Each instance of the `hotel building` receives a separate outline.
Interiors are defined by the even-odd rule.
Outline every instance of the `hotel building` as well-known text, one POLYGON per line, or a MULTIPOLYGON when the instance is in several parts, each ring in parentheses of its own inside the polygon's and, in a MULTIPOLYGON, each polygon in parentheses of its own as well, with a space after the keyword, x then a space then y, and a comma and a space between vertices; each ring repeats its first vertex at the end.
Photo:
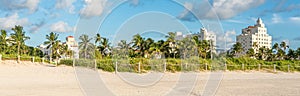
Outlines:
POLYGON ((272 43, 272 38, 267 32, 267 27, 266 29, 265 25, 261 19, 262 18, 258 18, 258 19, 255 25, 253 26, 249 26, 246 28, 242 29, 242 33, 241 34, 237 36, 236 41, 240 43, 241 43, 242 46, 244 51, 243 50, 242 54, 246 54, 246 53, 249 49, 253 48, 255 53, 257 53, 259 50, 259 48, 264 47, 271 49, 272 43))

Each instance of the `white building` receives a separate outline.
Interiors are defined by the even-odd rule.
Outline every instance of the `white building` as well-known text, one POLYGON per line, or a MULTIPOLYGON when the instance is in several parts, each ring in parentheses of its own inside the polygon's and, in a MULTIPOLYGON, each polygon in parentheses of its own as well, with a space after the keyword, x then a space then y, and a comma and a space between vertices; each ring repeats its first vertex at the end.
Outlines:
POLYGON ((76 42, 74 37, 73 36, 69 36, 67 37, 66 38, 66 42, 65 43, 68 47, 68 49, 73 51, 74 52, 73 56, 74 55, 73 57, 75 58, 79 58, 79 53, 78 46, 77 42, 76 42))
POLYGON ((272 37, 267 34, 267 29, 264 24, 260 18, 259 17, 255 25, 253 26, 249 26, 246 28, 242 29, 242 34, 238 35, 236 39, 237 42, 241 43, 242 46, 244 50, 242 54, 246 54, 247 51, 252 48, 254 49, 255 53, 257 53, 259 49, 260 48, 264 46, 265 47, 271 49, 272 43, 272 37), (256 41, 256 46, 252 46, 255 44, 256 41))
MULTIPOLYGON (((70 36, 66 37, 66 42, 65 42, 61 44, 66 44, 68 47, 68 49, 73 51, 74 52, 73 56, 74 55, 73 57, 75 58, 79 58, 79 56, 78 45, 73 36, 70 36)), ((49 45, 42 44, 37 47, 42 51, 44 55, 50 55, 51 53, 51 45, 48 49, 47 46, 49 45)), ((61 58, 67 58, 69 57, 64 57, 64 56, 61 58)))
POLYGON ((199 40, 206 40, 211 41, 211 42, 214 47, 213 49, 217 49, 215 48, 216 46, 216 35, 212 32, 208 32, 206 28, 201 28, 200 31, 199 35, 198 33, 199 40))

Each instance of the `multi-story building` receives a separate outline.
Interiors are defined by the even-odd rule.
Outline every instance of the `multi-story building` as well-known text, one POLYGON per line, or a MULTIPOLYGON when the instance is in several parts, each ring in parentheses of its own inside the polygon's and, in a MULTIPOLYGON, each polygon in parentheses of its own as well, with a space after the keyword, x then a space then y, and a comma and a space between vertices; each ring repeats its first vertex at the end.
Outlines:
POLYGON ((211 42, 214 47, 213 49, 217 49, 215 48, 216 44, 216 35, 212 32, 208 32, 206 28, 201 28, 200 31, 200 33, 196 35, 199 37, 199 40, 206 40, 210 41, 210 44, 211 42))
POLYGON ((253 26, 249 26, 246 28, 242 29, 242 34, 238 35, 236 39, 237 42, 241 43, 242 46, 244 51, 243 50, 242 54, 246 54, 246 53, 249 49, 253 48, 255 53, 257 53, 259 50, 259 48, 264 47, 271 49, 272 43, 272 37, 268 34, 267 33, 267 27, 266 29, 265 25, 261 19, 262 18, 258 18, 258 19, 255 25, 253 26))
MULTIPOLYGON (((79 56, 78 45, 73 36, 70 36, 66 37, 66 42, 60 44, 66 44, 68 47, 68 49, 73 51, 74 52, 73 55, 74 55, 73 58, 79 58, 79 56)), ((42 51, 44 55, 50 55, 51 53, 51 45, 49 48, 48 45, 42 44, 37 47, 42 51)), ((61 58, 71 58, 69 57, 61 56, 63 57, 61 58)))
POLYGON ((77 42, 76 42, 74 37, 73 36, 69 36, 67 37, 66 38, 66 42, 65 43, 68 47, 68 49, 73 51, 74 52, 73 56, 74 55, 73 57, 75 58, 79 58, 79 53, 78 46, 77 42))

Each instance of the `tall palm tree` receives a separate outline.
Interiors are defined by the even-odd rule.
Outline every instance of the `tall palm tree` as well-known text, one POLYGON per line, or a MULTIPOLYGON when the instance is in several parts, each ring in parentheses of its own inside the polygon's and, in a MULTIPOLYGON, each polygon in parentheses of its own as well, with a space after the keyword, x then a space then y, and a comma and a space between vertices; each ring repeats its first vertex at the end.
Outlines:
POLYGON ((82 56, 83 54, 83 56, 85 59, 90 58, 94 57, 93 56, 93 54, 92 54, 94 51, 94 46, 91 42, 92 38, 89 38, 88 35, 84 34, 82 35, 78 38, 82 41, 79 42, 79 49, 80 51, 78 52, 82 53, 80 55, 82 56))
POLYGON ((297 58, 296 52, 292 49, 289 49, 288 53, 287 54, 287 58, 285 59, 291 60, 295 60, 293 59, 297 58))
POLYGON ((246 54, 250 57, 254 57, 255 56, 255 52, 253 48, 252 48, 248 49, 248 50, 246 54))
POLYGON ((244 49, 242 47, 241 43, 237 42, 237 43, 233 45, 233 51, 235 56, 239 56, 237 55, 240 54, 244 49))
POLYGON ((164 41, 162 40, 158 40, 160 41, 155 42, 150 45, 149 52, 152 52, 150 53, 156 57, 159 56, 157 57, 161 57, 162 53, 161 51, 163 50, 164 46, 163 47, 164 41))
POLYGON ((132 42, 133 43, 133 47, 135 51, 138 51, 139 55, 139 56, 143 56, 143 50, 144 52, 143 47, 144 47, 143 45, 144 41, 145 43, 144 38, 142 38, 139 34, 135 34, 137 35, 134 35, 132 42))
POLYGON ((129 49, 130 48, 130 44, 129 42, 128 44, 126 40, 122 40, 118 43, 118 47, 120 47, 120 49, 129 49))
POLYGON ((11 34, 12 42, 17 48, 18 61, 19 63, 20 58, 19 58, 21 47, 25 46, 25 41, 31 38, 27 36, 25 36, 25 32, 23 31, 23 27, 18 25, 13 28, 11 29, 15 32, 11 34))
POLYGON ((173 58, 175 58, 175 54, 176 54, 178 49, 177 46, 178 48, 177 43, 179 42, 176 42, 175 37, 175 33, 173 32, 168 32, 168 35, 166 37, 167 39, 164 45, 166 47, 166 51, 165 49, 166 53, 168 53, 168 55, 170 58, 173 53, 173 58))
POLYGON ((109 43, 109 39, 107 38, 102 38, 101 45, 100 44, 101 50, 102 52, 103 50, 103 55, 107 55, 106 56, 110 54, 111 53, 110 49, 111 51, 110 46, 111 43, 109 43))
POLYGON ((298 49, 297 47, 296 54, 297 58, 300 59, 300 46, 298 49))
POLYGON ((286 43, 287 42, 282 41, 284 42, 281 42, 280 46, 283 51, 283 52, 280 53, 283 54, 279 57, 282 59, 285 58, 286 49, 289 47, 286 43))
POLYGON ((5 53, 7 49, 8 46, 7 41, 8 41, 7 38, 7 32, 5 30, 1 30, 0 41, 0 53, 5 53))
POLYGON ((284 42, 281 42, 280 47, 284 49, 284 52, 289 46, 285 43, 287 42, 282 41, 284 42))
POLYGON ((52 58, 55 51, 55 48, 53 46, 54 44, 60 42, 58 39, 59 35, 59 34, 52 32, 48 35, 46 35, 46 39, 48 40, 43 43, 48 46, 45 48, 49 49, 50 47, 50 52, 51 50, 50 55, 49 58, 51 62, 52 60, 52 58))
POLYGON ((101 35, 98 33, 97 32, 95 39, 95 45, 97 42, 101 42, 101 35))
POLYGON ((254 54, 259 52, 257 52, 258 50, 258 43, 257 42, 253 42, 253 43, 252 47, 253 45, 253 49, 255 53, 254 54))

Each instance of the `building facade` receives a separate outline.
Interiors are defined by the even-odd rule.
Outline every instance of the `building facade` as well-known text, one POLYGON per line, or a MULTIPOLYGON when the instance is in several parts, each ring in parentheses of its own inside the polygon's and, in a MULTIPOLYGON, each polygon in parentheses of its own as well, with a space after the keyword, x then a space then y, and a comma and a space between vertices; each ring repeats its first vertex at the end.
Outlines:
POLYGON ((237 36, 236 41, 240 43, 241 43, 242 46, 244 51, 243 50, 242 54, 246 54, 246 53, 249 49, 253 48, 255 53, 257 53, 259 50, 259 48, 263 47, 271 49, 272 45, 272 36, 270 36, 267 32, 267 27, 266 29, 265 25, 261 19, 262 18, 258 18, 258 19, 255 25, 253 26, 249 26, 246 28, 242 29, 242 33, 241 34, 237 36))
POLYGON ((72 36, 68 36, 67 38, 66 36, 66 42, 65 43, 68 47, 68 49, 73 51, 74 52, 73 55, 74 55, 73 58, 79 58, 79 56, 78 43, 74 40, 76 39, 72 36))
POLYGON ((212 32, 208 32, 206 28, 201 28, 200 31, 199 35, 198 33, 199 40, 207 40, 211 42, 214 47, 213 49, 217 49, 215 48, 216 46, 216 35, 212 32))
MULTIPOLYGON (((60 44, 66 44, 68 47, 68 49, 73 51, 73 55, 75 56, 71 57, 62 56, 62 58, 79 58, 79 53, 78 46, 77 42, 76 42, 74 37, 73 36, 70 36, 66 37, 66 42, 60 44)), ((42 51, 44 55, 50 55, 51 53, 51 46, 48 48, 47 49, 48 45, 42 44, 37 47, 42 51)))

